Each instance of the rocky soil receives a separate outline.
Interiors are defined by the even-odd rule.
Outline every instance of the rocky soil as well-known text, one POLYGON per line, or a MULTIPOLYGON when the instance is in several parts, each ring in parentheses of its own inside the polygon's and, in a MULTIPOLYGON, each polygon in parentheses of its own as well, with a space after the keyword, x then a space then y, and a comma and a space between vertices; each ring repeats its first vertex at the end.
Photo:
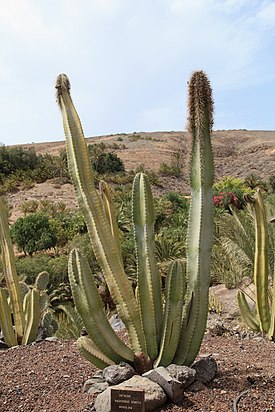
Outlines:
MULTIPOLYGON (((82 393, 83 382, 92 375, 96 369, 79 355, 74 341, 61 341, 53 342, 44 341, 25 347, 17 347, 6 350, 0 350, 0 412, 47 412, 87 412, 92 410, 94 400, 93 396, 82 393)), ((186 396, 182 405, 167 405, 158 411, 177 411, 226 412, 233 411, 233 402, 242 391, 247 391, 238 403, 238 412, 270 412, 275 410, 275 368, 274 364, 275 350, 274 343, 265 340, 259 336, 248 339, 242 339, 238 336, 213 336, 207 332, 200 353, 201 357, 212 354, 218 364, 218 374, 208 387, 204 386, 198 392, 186 392, 186 396)))

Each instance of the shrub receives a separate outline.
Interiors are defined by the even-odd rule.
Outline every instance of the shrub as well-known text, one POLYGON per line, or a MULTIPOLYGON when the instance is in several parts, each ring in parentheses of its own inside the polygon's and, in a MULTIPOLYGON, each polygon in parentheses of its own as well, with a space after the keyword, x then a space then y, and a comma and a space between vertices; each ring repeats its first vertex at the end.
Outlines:
POLYGON ((21 257, 16 259, 16 267, 18 275, 22 275, 26 276, 26 282, 29 284, 34 284, 37 273, 39 273, 42 271, 47 271, 49 274, 49 281, 47 290, 50 292, 55 289, 59 287, 60 284, 64 283, 68 283, 67 266, 68 257, 65 255, 63 255, 52 257, 46 254, 38 254, 31 257, 27 256, 25 257, 21 257))
POLYGON ((19 219, 12 225, 11 230, 11 234, 14 241, 19 251, 23 251, 25 254, 29 254, 31 256, 35 252, 55 247, 56 243, 56 237, 54 231, 53 231, 48 218, 44 213, 40 212, 36 213, 33 213, 19 219))
POLYGON ((93 163, 93 166, 96 171, 100 174, 110 173, 114 173, 118 172, 125 171, 124 164, 122 160, 114 153, 102 153, 98 158, 96 162, 93 163))
POLYGON ((249 193, 251 194, 255 192, 248 187, 243 179, 232 177, 234 176, 226 176, 214 184, 213 189, 213 201, 215 206, 228 210, 231 204, 239 209, 243 209, 245 202, 243 197, 244 193, 249 193))

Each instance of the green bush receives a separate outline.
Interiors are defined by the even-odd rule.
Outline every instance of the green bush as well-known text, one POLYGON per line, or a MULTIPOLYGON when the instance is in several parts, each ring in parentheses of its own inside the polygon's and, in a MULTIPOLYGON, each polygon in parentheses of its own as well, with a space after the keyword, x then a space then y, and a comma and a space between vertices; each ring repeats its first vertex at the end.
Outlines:
POLYGON ((11 235, 13 240, 16 244, 18 250, 30 255, 31 256, 35 252, 55 247, 56 243, 56 237, 54 232, 50 224, 48 217, 41 212, 30 214, 24 217, 19 218, 11 227, 11 235))
POLYGON ((47 271, 49 274, 49 281, 47 290, 50 292, 58 287, 62 283, 68 283, 67 269, 68 259, 67 255, 63 255, 52 257, 46 254, 37 254, 32 257, 28 256, 24 257, 16 258, 16 267, 18 275, 22 275, 26 276, 26 282, 29 284, 34 284, 37 273, 40 273, 42 271, 47 271))

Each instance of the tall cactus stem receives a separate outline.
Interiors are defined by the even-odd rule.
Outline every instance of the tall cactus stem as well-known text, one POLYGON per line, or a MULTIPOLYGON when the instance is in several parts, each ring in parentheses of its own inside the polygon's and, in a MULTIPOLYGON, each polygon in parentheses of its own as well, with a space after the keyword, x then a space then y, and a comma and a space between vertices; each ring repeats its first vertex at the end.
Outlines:
POLYGON ((268 276, 269 271, 268 262, 268 245, 267 222, 266 212, 264 202, 262 198, 260 190, 258 189, 254 196, 245 195, 245 199, 250 206, 254 215, 255 227, 255 246, 254 269, 255 298, 257 311, 259 319, 260 330, 265 333, 269 332, 270 322, 270 312, 268 296, 268 289, 269 285, 268 276))
POLYGON ((95 188, 92 170, 88 154, 88 151, 79 117, 71 99, 70 92, 70 83, 68 78, 64 73, 58 76, 56 83, 57 95, 57 100, 62 113, 64 130, 66 138, 66 145, 69 169, 77 196, 79 204, 84 216, 96 258, 102 269, 111 294, 117 306, 118 313, 125 324, 129 332, 129 336, 133 350, 138 351, 146 352, 146 347, 141 325, 139 312, 131 285, 124 271, 117 246, 112 234, 109 222, 103 210, 101 199, 95 188))
POLYGON ((192 152, 190 173, 191 195, 187 241, 187 280, 188 284, 185 315, 186 315, 177 352, 174 359, 175 363, 190 365, 194 360, 199 350, 205 330, 208 310, 208 295, 210 279, 210 260, 212 244, 213 218, 213 211, 212 188, 214 176, 214 169, 211 142, 210 136, 213 124, 213 109, 212 92, 209 81, 203 71, 198 71, 193 74, 189 83, 189 131, 192 137, 192 152))
POLYGON ((146 340, 147 353, 152 360, 157 358, 161 333, 162 321, 161 276, 157 268, 155 257, 154 228, 154 217, 153 200, 149 181, 146 175, 141 173, 136 175, 133 185, 133 195, 132 208, 136 248, 137 261, 138 297, 143 329, 146 340))
POLYGON ((9 294, 12 306, 15 329, 16 334, 18 343, 22 343, 21 342, 24 332, 24 318, 22 301, 21 292, 15 266, 15 258, 9 228, 7 211, 1 199, 0 200, 0 243, 2 255, 3 269, 7 287, 9 294))

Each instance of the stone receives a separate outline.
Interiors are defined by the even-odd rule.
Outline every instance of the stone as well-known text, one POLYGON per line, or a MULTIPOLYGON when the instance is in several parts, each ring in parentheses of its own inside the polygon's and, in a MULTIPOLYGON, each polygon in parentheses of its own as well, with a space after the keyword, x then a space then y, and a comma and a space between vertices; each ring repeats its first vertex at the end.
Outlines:
MULTIPOLYGON (((167 398, 165 393, 163 389, 157 384, 151 381, 147 378, 137 375, 135 375, 130 379, 117 385, 112 386, 116 388, 135 389, 144 389, 145 393, 145 411, 147 412, 153 411, 158 408, 165 404, 167 398)), ((98 395, 95 401, 94 405, 96 412, 111 412, 111 387, 108 387, 105 391, 98 395)))
POLYGON ((122 362, 118 365, 113 365, 106 367, 103 371, 103 377, 106 382, 110 385, 116 385, 129 379, 136 374, 135 370, 129 364, 122 362))
POLYGON ((114 330, 114 331, 119 332, 124 330, 125 329, 125 325, 124 324, 120 318, 117 314, 113 314, 109 320, 109 322, 114 330))
POLYGON ((209 356, 210 357, 203 358, 199 360, 192 365, 192 367, 196 372, 196 379, 197 381, 201 381, 202 383, 207 384, 213 380, 217 372, 217 364, 213 357, 209 356))
POLYGON ((8 349, 8 346, 4 341, 0 340, 0 349, 8 349))
POLYGON ((109 386, 107 382, 95 382, 89 389, 87 392, 89 395, 94 394, 99 394, 106 390, 109 386))
POLYGON ((83 392, 85 393, 89 391, 91 387, 95 384, 101 383, 105 383, 105 379, 103 377, 103 372, 101 371, 99 371, 90 378, 89 379, 85 381, 83 388, 83 392))
POLYGON ((183 384, 178 380, 170 375, 166 368, 161 366, 144 373, 142 376, 147 378, 161 386, 170 400, 174 403, 182 403, 184 395, 183 388, 183 384))
POLYGON ((59 340, 59 338, 55 336, 50 336, 52 337, 47 337, 46 336, 45 341, 54 342, 58 342, 59 340))
POLYGON ((196 371, 193 369, 186 366, 183 366, 174 364, 170 364, 166 369, 170 375, 182 383, 182 388, 183 390, 188 388, 194 381, 196 377, 196 371))

